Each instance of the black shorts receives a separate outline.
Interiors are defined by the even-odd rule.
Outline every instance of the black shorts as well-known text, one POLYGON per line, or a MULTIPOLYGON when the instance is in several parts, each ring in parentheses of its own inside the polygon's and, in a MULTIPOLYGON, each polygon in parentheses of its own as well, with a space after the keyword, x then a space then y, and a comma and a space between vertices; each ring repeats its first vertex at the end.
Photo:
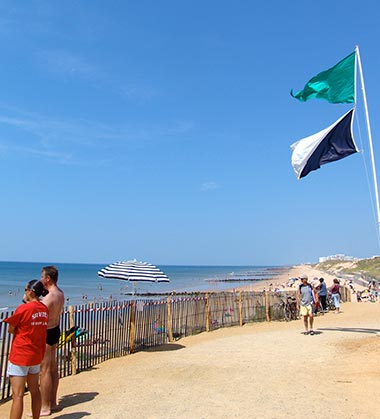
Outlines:
POLYGON ((47 329, 46 343, 50 346, 52 346, 58 343, 59 342, 60 334, 60 330, 59 326, 56 326, 56 327, 49 329, 47 329))

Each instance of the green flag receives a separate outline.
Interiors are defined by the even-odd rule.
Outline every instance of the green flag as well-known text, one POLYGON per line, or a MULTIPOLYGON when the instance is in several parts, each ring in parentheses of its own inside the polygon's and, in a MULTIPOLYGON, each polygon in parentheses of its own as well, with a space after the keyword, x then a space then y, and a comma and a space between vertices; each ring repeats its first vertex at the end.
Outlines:
POLYGON ((293 95, 293 90, 291 91, 291 95, 298 100, 305 102, 312 98, 324 99, 331 103, 351 103, 355 102, 355 51, 349 55, 334 66, 318 74, 310 80, 308 81, 303 90, 302 90, 293 95))

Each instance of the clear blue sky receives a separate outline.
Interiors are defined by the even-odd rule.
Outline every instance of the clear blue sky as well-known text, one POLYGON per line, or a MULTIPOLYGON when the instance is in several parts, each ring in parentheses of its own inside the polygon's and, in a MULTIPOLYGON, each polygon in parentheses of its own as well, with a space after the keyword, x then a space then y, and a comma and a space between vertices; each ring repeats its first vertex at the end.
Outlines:
MULTIPOLYGON (((362 154, 327 165, 298 182, 291 166, 291 144, 330 125, 350 108, 346 105, 333 105, 317 100, 301 103, 290 97, 289 89, 299 90, 313 76, 339 62, 359 45, 363 65, 375 150, 379 156, 380 117, 379 71, 380 7, 377 1, 279 1, 200 0, 186 1, 63 1, 1 2, 0 35, 1 52, 0 143, 1 227, 0 260, 102 263, 135 258, 158 264, 288 264, 317 261, 319 256, 341 253, 363 258, 379 254, 377 231, 362 154)), ((359 147, 369 154, 364 118, 360 119, 362 142, 356 138, 359 147)))

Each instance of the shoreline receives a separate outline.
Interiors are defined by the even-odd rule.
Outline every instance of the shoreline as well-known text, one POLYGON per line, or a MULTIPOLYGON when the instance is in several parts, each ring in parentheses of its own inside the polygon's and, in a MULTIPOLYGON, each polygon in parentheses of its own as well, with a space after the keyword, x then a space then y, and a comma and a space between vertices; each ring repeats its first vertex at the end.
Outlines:
MULTIPOLYGON (((184 266, 172 273, 174 279, 169 284, 140 283, 116 280, 105 280, 88 276, 90 271, 66 271, 62 268, 59 284, 64 291, 66 296, 65 307, 78 305, 128 301, 134 298, 154 298, 172 295, 197 295, 195 294, 226 292, 233 288, 240 288, 248 284, 256 284, 276 276, 277 272, 287 268, 279 267, 231 266, 211 267, 205 271, 202 267, 190 267, 184 266), (222 280, 226 278, 230 279, 233 274, 236 281, 230 283, 222 280), (239 278, 251 277, 253 281, 239 281, 239 278), (82 274, 83 282, 79 279, 82 274)), ((1 283, 0 312, 13 310, 21 304, 23 286, 20 280, 12 277, 6 280, 8 273, 5 269, 2 274, 4 278, 1 283)), ((28 277, 29 273, 21 272, 19 277, 28 277)))
MULTIPOLYGON (((229 279, 216 280, 215 282, 227 283, 231 281, 239 283, 239 285, 221 290, 210 287, 208 290, 196 291, 171 292, 163 293, 136 293, 133 295, 142 297, 147 296, 167 296, 196 295, 210 293, 226 292, 247 291, 263 292, 264 291, 295 291, 297 288, 297 281, 301 275, 305 274, 309 277, 309 282, 312 283, 317 278, 324 278, 327 287, 331 287, 333 283, 333 279, 340 276, 333 275, 315 268, 311 265, 305 264, 289 266, 281 268, 274 268, 278 273, 271 274, 272 276, 256 280, 244 279, 239 280, 229 279), (293 286, 289 285, 289 281, 291 278, 296 279, 293 286)), ((344 285, 345 280, 341 280, 341 285, 344 285)), ((357 286, 359 290, 362 287, 357 286)), ((131 293, 129 296, 133 296, 131 293)))
MULTIPOLYGON (((258 283, 243 287, 244 290, 250 291, 263 291, 267 290, 269 291, 280 290, 287 291, 296 290, 299 277, 305 273, 308 277, 309 283, 313 284, 313 282, 320 278, 324 278, 327 288, 332 287, 334 278, 339 278, 341 286, 347 285, 347 280, 338 276, 340 275, 334 275, 318 269, 311 265, 305 264, 300 265, 295 265, 273 277, 270 279, 266 279, 258 283), (297 279, 291 287, 289 284, 289 278, 293 278, 297 279)), ((366 287, 359 284, 355 284, 355 290, 362 290, 366 287)))
MULTIPOLYGON (((339 418, 373 418, 377 409, 377 392, 380 382, 377 358, 380 346, 378 318, 380 314, 380 303, 343 303, 342 314, 328 313, 315 319, 315 336, 304 336, 302 320, 286 322, 262 322, 223 328, 183 338, 175 342, 100 363, 93 369, 60 379, 59 388, 59 403, 61 410, 51 415, 51 419, 88 416, 97 419, 108 417, 123 418, 127 412, 130 419, 141 418, 141 406, 144 406, 144 417, 151 419, 165 419, 169 417, 178 419, 201 418, 205 419, 238 417, 244 419, 255 417, 266 418, 288 418, 301 419, 305 417, 305 410, 299 395, 294 395, 294 388, 301 386, 302 394, 308 394, 308 405, 313 415, 331 416, 339 418), (332 402, 332 395, 339 403, 332 402), (119 386, 115 392, 115 382, 119 386)), ((10 401, 0 404, 0 417, 8 417, 10 406, 10 401)), ((29 411, 30 397, 27 393, 24 410, 29 411)))
MULTIPOLYGON (((313 283, 313 278, 317 278, 324 277, 327 287, 331 287, 333 279, 337 276, 316 269, 311 265, 300 265, 277 267, 269 267, 257 274, 248 271, 244 273, 236 273, 235 278, 230 278, 227 274, 224 278, 212 280, 204 279, 203 281, 199 280, 199 287, 194 289, 194 284, 189 284, 188 289, 173 289, 165 291, 146 291, 138 292, 138 289, 130 292, 121 292, 121 290, 133 285, 133 283, 126 284, 120 283, 104 283, 103 295, 98 297, 90 294, 78 295, 73 296, 67 293, 68 298, 65 307, 78 305, 102 303, 106 302, 115 301, 121 302, 130 300, 134 298, 156 298, 172 296, 182 296, 201 295, 207 293, 234 292, 239 291, 253 291, 257 292, 270 291, 293 291, 297 289, 297 280, 292 285, 289 281, 290 278, 299 278, 303 273, 309 276, 309 282, 313 283), (248 275, 261 275, 262 279, 247 279, 248 275), (119 292, 113 292, 118 288, 119 292)), ((21 303, 20 294, 16 302, 14 296, 9 300, 4 299, 4 303, 0 308, 0 312, 13 310, 21 303)), ((361 290, 365 287, 355 284, 356 289, 361 290)), ((342 280, 340 285, 344 285, 346 281, 342 280)), ((99 283, 93 285, 99 287, 99 283)), ((172 283, 174 288, 176 283, 172 283)), ((62 286, 64 289, 64 282, 62 286)))
MULTIPOLYGON (((300 419, 304 417, 304 408, 289 390, 300 384, 308 396, 308 403, 313 413, 351 418, 372 418, 376 407, 376 391, 380 380, 376 360, 380 347, 378 318, 380 314, 380 304, 355 301, 344 303, 340 314, 328 313, 315 317, 315 336, 303 336, 303 320, 255 322, 233 327, 226 327, 185 337, 178 340, 122 357, 110 359, 76 375, 67 376, 59 381, 59 403, 61 410, 51 415, 51 419, 58 419, 65 416, 88 414, 97 419, 108 417, 124 417, 126 410, 131 418, 141 417, 141 405, 145 410, 144 416, 151 419, 167 419, 168 411, 177 419, 187 419, 193 417, 228 419, 232 416, 248 419, 254 417, 269 418, 277 417, 300 419), (339 403, 331 403, 331 393, 343 401, 339 403), (115 382, 121 384, 115 392, 115 382), (363 352, 367 360, 363 364, 363 352), (301 348, 306 355, 299 354, 301 348)), ((266 287, 280 287, 290 279, 306 274, 311 279, 323 276, 329 286, 335 277, 308 265, 297 265, 253 285, 259 291, 266 287)), ((5 402, 0 405, 0 417, 6 417, 11 402, 5 402)), ((29 410, 30 398, 27 393, 24 409, 29 410)), ((294 286, 282 289, 296 290, 294 286)))

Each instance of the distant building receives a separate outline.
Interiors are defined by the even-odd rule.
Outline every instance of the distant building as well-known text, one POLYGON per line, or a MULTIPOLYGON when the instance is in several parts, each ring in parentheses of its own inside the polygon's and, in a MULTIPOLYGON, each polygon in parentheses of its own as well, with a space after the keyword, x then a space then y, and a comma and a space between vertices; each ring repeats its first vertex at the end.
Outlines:
POLYGON ((343 254, 335 254, 337 255, 333 255, 324 257, 319 257, 319 263, 325 262, 330 260, 349 261, 355 261, 359 259, 351 256, 347 256, 343 254))

